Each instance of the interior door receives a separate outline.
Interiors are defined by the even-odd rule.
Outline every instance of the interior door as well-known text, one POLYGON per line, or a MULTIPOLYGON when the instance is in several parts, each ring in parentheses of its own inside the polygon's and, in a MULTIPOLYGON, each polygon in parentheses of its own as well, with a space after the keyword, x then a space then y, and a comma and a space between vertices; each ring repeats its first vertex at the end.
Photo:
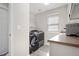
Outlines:
POLYGON ((9 25, 8 16, 8 10, 4 8, 0 7, 0 55, 7 53, 9 49, 9 44, 8 46, 9 41, 8 38, 9 40, 8 35, 8 23, 9 25))

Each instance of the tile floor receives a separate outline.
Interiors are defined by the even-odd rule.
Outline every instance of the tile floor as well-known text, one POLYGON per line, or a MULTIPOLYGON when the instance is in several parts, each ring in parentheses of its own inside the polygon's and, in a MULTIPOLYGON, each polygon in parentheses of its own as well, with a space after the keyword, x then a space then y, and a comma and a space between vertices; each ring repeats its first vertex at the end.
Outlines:
MULTIPOLYGON (((49 45, 45 45, 41 47, 36 51, 34 52, 30 55, 28 56, 49 56, 49 45)), ((10 56, 9 53, 5 56, 10 56)))
POLYGON ((33 52, 30 56, 49 56, 49 45, 45 45, 45 46, 40 47, 37 51, 33 52))

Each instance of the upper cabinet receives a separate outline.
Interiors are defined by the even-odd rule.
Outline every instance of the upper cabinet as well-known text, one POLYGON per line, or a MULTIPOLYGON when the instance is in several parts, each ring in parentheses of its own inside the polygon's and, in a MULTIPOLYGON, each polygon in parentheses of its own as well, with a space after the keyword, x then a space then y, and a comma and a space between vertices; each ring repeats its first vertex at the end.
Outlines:
POLYGON ((73 3, 71 4, 70 15, 69 13, 70 20, 72 20, 79 19, 79 3, 73 3))

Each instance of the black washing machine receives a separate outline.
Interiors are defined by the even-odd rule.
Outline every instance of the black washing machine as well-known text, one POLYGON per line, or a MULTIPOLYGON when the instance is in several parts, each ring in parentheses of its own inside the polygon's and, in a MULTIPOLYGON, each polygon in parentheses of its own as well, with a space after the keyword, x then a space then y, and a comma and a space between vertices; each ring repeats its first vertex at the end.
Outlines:
POLYGON ((30 54, 35 51, 40 47, 44 45, 44 33, 37 30, 34 30, 30 31, 29 39, 30 43, 30 45, 29 49, 31 50, 29 50, 30 52, 29 51, 30 54), (42 35, 42 33, 43 33, 43 34, 42 35))

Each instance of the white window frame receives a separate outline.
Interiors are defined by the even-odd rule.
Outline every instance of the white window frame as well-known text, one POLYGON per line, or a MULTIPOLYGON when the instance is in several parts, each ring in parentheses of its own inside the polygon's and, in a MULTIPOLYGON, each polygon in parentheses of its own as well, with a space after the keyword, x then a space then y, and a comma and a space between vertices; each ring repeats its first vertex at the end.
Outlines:
MULTIPOLYGON (((50 25, 48 23, 47 21, 47 31, 50 33, 59 33, 59 25, 58 23, 57 26, 58 24, 58 31, 49 31, 48 28, 50 25)), ((53 14, 51 14, 47 16, 47 20, 48 22, 48 18, 51 16, 59 15, 58 16, 60 15, 57 13, 53 14)), ((56 24, 53 24, 51 25, 56 25, 56 24)), ((59 20, 58 22, 59 24, 59 20)))

